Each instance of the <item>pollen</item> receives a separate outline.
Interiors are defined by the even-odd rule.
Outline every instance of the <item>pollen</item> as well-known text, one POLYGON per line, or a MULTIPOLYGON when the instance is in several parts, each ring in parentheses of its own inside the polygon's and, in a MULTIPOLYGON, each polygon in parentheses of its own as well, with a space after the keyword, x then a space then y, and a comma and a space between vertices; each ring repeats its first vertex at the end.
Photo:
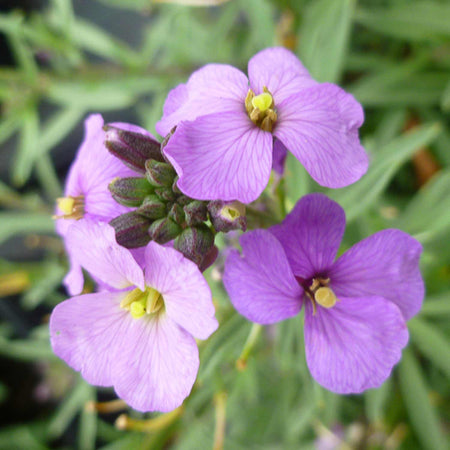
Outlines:
POLYGON ((146 315, 150 315, 158 313, 164 306, 164 301, 162 295, 155 289, 151 287, 147 287, 145 291, 141 291, 138 287, 131 291, 124 297, 120 303, 120 308, 124 309, 130 312, 130 313, 134 319, 138 319, 146 315))
POLYGON ((271 132, 277 120, 277 114, 275 110, 274 100, 272 95, 265 86, 261 94, 257 95, 250 89, 247 94, 245 101, 245 108, 249 117, 252 122, 263 130, 271 132))
POLYGON ((325 308, 329 308, 333 307, 336 303, 337 302, 337 298, 331 288, 327 287, 322 287, 318 288, 314 295, 314 298, 317 303, 321 306, 325 308))
POLYGON ((58 198, 56 202, 58 209, 64 214, 60 215, 53 216, 54 219, 70 219, 77 220, 81 219, 84 215, 84 196, 69 196, 67 197, 58 198))
POLYGON ((254 108, 258 108, 260 112, 264 112, 269 109, 272 105, 273 101, 271 94, 267 92, 263 92, 263 93, 256 96, 252 98, 252 104, 254 108))

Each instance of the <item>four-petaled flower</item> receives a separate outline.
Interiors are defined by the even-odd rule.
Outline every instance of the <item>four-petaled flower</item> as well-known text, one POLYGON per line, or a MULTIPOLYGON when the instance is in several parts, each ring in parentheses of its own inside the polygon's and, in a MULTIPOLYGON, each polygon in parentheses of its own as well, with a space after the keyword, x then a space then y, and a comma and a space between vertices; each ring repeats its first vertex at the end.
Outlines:
MULTIPOLYGON (((359 141, 358 130, 364 120, 362 107, 354 98, 336 85, 314 81, 296 56, 285 48, 269 48, 258 53, 250 59, 248 66, 249 77, 234 67, 222 64, 209 64, 193 73, 186 84, 179 85, 169 93, 164 106, 164 115, 155 128, 165 137, 176 125, 176 129, 164 149, 165 156, 171 161, 179 176, 178 187, 188 196, 198 199, 238 200, 244 203, 252 202, 260 195, 268 182, 272 165, 274 148, 282 155, 286 146, 319 184, 334 188, 346 186, 358 180, 368 169, 368 157, 359 141)), ((280 171, 278 161, 275 168, 280 171)))
POLYGON ((322 194, 310 194, 299 201, 294 209, 282 223, 267 230, 257 230, 244 234, 240 239, 243 255, 234 250, 227 259, 225 267, 224 284, 236 309, 249 320, 263 324, 269 324, 295 316, 305 305, 305 323, 304 328, 307 364, 313 377, 324 387, 338 393, 356 393, 381 385, 401 356, 401 351, 408 341, 408 333, 405 322, 419 311, 424 295, 424 287, 418 264, 422 246, 413 238, 400 230, 390 229, 381 231, 354 245, 334 262, 345 228, 345 217, 343 209, 339 205, 322 194))
POLYGON ((114 229, 108 224, 85 219, 72 225, 67 238, 78 262, 103 284, 104 291, 74 297, 58 304, 51 315, 50 324, 51 343, 55 353, 83 376, 89 383, 100 386, 113 386, 118 396, 135 409, 141 411, 169 411, 179 406, 190 392, 197 374, 199 364, 198 349, 194 338, 205 339, 217 328, 210 288, 196 265, 176 250, 151 242, 147 245, 142 270, 129 251, 116 243, 114 229))
MULTIPOLYGON (((108 187, 109 183, 116 177, 129 177, 138 176, 138 174, 123 164, 120 160, 109 153, 104 144, 105 137, 103 117, 99 114, 94 114, 87 117, 85 121, 85 137, 78 151, 76 158, 71 167, 66 181, 64 197, 57 200, 56 215, 56 230, 64 239, 69 232, 70 227, 78 220, 85 218, 90 218, 99 221, 109 222, 113 218, 129 211, 131 209, 117 203, 112 197, 108 187)), ((83 277, 80 265, 73 256, 74 252, 65 242, 70 261, 70 270, 63 282, 71 295, 79 294, 83 287, 83 277)), ((124 130, 142 133, 154 139, 151 134, 138 126, 122 123, 116 123, 115 126, 124 130)))

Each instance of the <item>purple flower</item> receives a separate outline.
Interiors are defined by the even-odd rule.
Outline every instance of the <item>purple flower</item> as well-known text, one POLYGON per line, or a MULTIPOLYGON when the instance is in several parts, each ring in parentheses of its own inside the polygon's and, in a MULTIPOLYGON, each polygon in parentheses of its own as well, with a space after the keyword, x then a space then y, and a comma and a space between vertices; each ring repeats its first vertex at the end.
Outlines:
MULTIPOLYGON (((104 144, 105 134, 102 127, 104 123, 101 115, 95 114, 89 116, 85 121, 85 138, 70 169, 67 179, 63 198, 58 199, 56 211, 56 230, 63 238, 67 235, 71 226, 78 220, 85 218, 93 218, 99 221, 109 222, 113 218, 131 210, 117 203, 112 197, 108 189, 109 184, 115 177, 123 177, 140 176, 138 174, 126 166, 118 159, 109 153, 104 144)), ((64 281, 68 290, 71 295, 79 294, 83 287, 83 276, 80 266, 74 258, 72 249, 66 245, 71 267, 64 281)), ((115 126, 125 130, 139 132, 151 137, 150 133, 137 126, 123 123, 116 123, 115 126)))
POLYGON ((243 235, 240 241, 243 252, 242 257, 235 249, 228 258, 225 265, 224 284, 236 309, 249 320, 263 324, 268 324, 289 318, 299 313, 303 304, 305 308, 305 323, 304 328, 307 364, 313 377, 324 387, 338 393, 357 393, 382 384, 401 357, 401 350, 408 342, 408 333, 405 322, 419 311, 424 295, 424 287, 418 264, 422 248, 419 242, 400 230, 391 229, 378 232, 355 245, 334 261, 345 229, 345 217, 343 209, 339 205, 322 194, 311 194, 301 199, 282 223, 267 230, 257 230, 243 235))
POLYGON ((189 394, 195 380, 199 364, 198 349, 194 338, 205 339, 217 328, 210 290, 198 267, 174 249, 150 242, 145 249, 144 269, 140 267, 129 251, 116 243, 114 230, 110 225, 85 219, 73 225, 67 238, 77 260, 109 289, 98 293, 77 296, 60 303, 53 311, 50 321, 51 344, 55 353, 74 369, 80 372, 89 383, 100 386, 113 386, 118 396, 135 409, 141 411, 168 411, 178 407, 189 394))
POLYGON ((178 187, 188 196, 198 199, 238 200, 246 204, 256 199, 268 183, 275 149, 275 169, 279 172, 281 168, 279 160, 287 147, 319 184, 334 188, 346 186, 358 180, 368 169, 368 157, 358 139, 358 130, 363 122, 363 110, 356 100, 336 85, 314 81, 294 54, 283 48, 269 48, 258 53, 248 62, 249 79, 239 70, 229 65, 209 64, 193 73, 186 84, 181 84, 169 93, 164 106, 164 115, 155 128, 162 135, 167 135, 173 127, 178 126, 163 151, 179 175, 178 187))

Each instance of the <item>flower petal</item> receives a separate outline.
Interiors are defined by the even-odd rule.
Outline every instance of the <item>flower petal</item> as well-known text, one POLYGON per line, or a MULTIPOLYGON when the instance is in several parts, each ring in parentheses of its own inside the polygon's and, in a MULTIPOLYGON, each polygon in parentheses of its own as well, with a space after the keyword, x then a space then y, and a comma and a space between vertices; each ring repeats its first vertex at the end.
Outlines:
POLYGON ((172 248, 162 246, 154 242, 150 242, 146 247, 145 256, 145 279, 146 285, 153 287, 163 295, 167 316, 189 333, 199 339, 206 339, 217 329, 218 323, 214 316, 215 311, 209 286, 195 263, 187 259, 179 252, 172 248))
POLYGON ((272 167, 275 172, 279 175, 283 175, 287 154, 287 149, 280 140, 274 138, 273 145, 273 156, 272 167))
POLYGON ((281 243, 285 251, 293 272, 296 276, 307 279, 315 275, 325 274, 334 261, 345 230, 345 214, 342 208, 335 202, 322 194, 315 193, 305 196, 299 200, 294 208, 286 217, 281 224, 273 226, 269 230, 281 243))
POLYGON ((305 318, 305 340, 307 364, 314 379, 325 388, 340 394, 359 393, 367 389, 379 387, 389 376, 393 367, 401 359, 401 351, 408 343, 408 331, 402 315, 396 305, 381 297, 349 298, 341 297, 339 302, 330 310, 318 306, 316 314, 312 315, 312 307, 309 301, 307 304, 305 318))
POLYGON ((275 47, 262 50, 251 58, 248 64, 248 71, 250 84, 256 95, 262 92, 266 86, 273 96, 276 107, 287 98, 295 94, 304 89, 317 84, 310 76, 307 70, 300 61, 295 54, 283 47, 275 47))
POLYGON ((114 351, 126 338, 129 321, 133 320, 128 312, 119 307, 120 300, 124 297, 124 293, 112 292, 93 293, 71 298, 57 305, 53 311, 50 320, 50 337, 53 350, 57 356, 62 359, 75 370, 80 371, 82 375, 89 383, 100 386, 112 386, 115 367, 114 351))
POLYGON ((374 295, 381 296, 395 303, 401 310, 407 321, 420 310, 424 295, 424 284, 419 268, 419 261, 422 247, 419 242, 403 231, 394 229, 387 229, 379 232, 363 240, 344 253, 333 266, 329 274, 333 288, 338 296, 355 297, 374 295))
POLYGON ((81 266, 77 262, 73 256, 68 252, 69 263, 70 267, 69 271, 64 278, 63 283, 67 290, 71 296, 77 295, 81 293, 83 289, 84 285, 84 278, 81 266))
MULTIPOLYGON (((101 115, 95 114, 88 117, 85 121, 85 137, 67 177, 65 196, 84 196, 84 204, 85 215, 99 217, 107 221, 130 210, 131 209, 119 204, 113 199, 108 188, 110 181, 117 177, 125 177, 138 176, 135 172, 123 164, 120 160, 109 153, 104 144, 105 134, 103 130, 103 119, 101 115)), ((141 132, 151 136, 148 132, 141 128, 130 124, 117 123, 116 126, 127 130, 141 132)), ((62 227, 58 233, 62 234, 67 227, 62 227)), ((60 219, 57 221, 73 222, 72 220, 60 219)), ((56 214, 60 216, 61 212, 57 209, 56 214)))
POLYGON ((315 181, 324 186, 335 188, 346 186, 356 181, 368 170, 368 157, 359 140, 358 130, 363 122, 363 111, 360 104, 351 95, 346 93, 337 86, 330 84, 320 84, 292 96, 277 106, 278 118, 274 133, 304 166, 315 181))
POLYGON ((170 92, 164 106, 164 114, 162 118, 156 125, 156 130, 163 136, 167 135, 171 129, 182 121, 192 121, 201 116, 219 112, 244 109, 245 99, 249 88, 247 77, 239 70, 231 66, 223 64, 209 64, 193 72, 186 85, 180 85, 170 92))
POLYGON ((128 328, 125 348, 114 348, 115 356, 114 386, 118 396, 135 409, 142 412, 153 411, 167 412, 178 407, 189 394, 195 381, 199 365, 198 349, 194 338, 180 327, 165 314, 161 314, 155 317, 133 320, 128 328))
POLYGON ((183 193, 193 198, 201 200, 208 200, 219 199, 225 201, 239 200, 244 203, 248 203, 256 199, 267 185, 270 175, 272 160, 272 135, 253 125, 244 110, 214 114, 197 118, 194 122, 182 122, 164 149, 164 153, 173 165, 179 176, 178 186, 183 193))
POLYGON ((144 291, 144 279, 142 270, 129 251, 116 243, 114 229, 109 224, 102 222, 98 222, 88 219, 81 219, 70 227, 70 231, 66 237, 67 248, 69 253, 74 259, 79 264, 91 273, 95 278, 115 289, 122 289, 132 285, 136 286, 144 291))
POLYGON ((223 280, 226 289, 234 306, 238 312, 251 321, 263 324, 274 323, 292 317, 300 312, 301 307, 303 291, 295 279, 281 244, 267 230, 255 230, 241 236, 240 241, 242 248, 242 256, 236 251, 230 252, 225 264, 225 270, 223 280))

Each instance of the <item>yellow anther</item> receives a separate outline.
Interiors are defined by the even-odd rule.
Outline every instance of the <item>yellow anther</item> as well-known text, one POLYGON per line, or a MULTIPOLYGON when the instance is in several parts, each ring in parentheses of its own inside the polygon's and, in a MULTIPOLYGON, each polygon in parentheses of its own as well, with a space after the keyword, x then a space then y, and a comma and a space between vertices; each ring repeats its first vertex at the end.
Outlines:
POLYGON ((331 288, 327 287, 320 287, 315 291, 314 296, 314 298, 317 303, 323 307, 327 308, 331 308, 332 307, 336 304, 337 300, 337 298, 331 288))
POLYGON ((273 101, 271 94, 267 92, 263 92, 263 93, 256 96, 252 98, 251 102, 252 102, 253 107, 259 109, 259 111, 264 112, 269 109, 272 105, 273 101))
POLYGON ((144 299, 138 301, 134 301, 130 306, 130 312, 132 316, 134 319, 138 319, 145 315, 145 303, 144 299))
POLYGON ((148 292, 146 302, 146 310, 147 314, 150 314, 155 313, 159 311, 163 305, 163 300, 161 295, 158 291, 153 288, 148 288, 148 292))
POLYGON ((133 302, 138 301, 144 298, 145 293, 138 288, 135 288, 127 294, 125 298, 124 297, 120 303, 120 307, 124 309, 130 310, 130 306, 133 302))
POLYGON ((57 206, 64 214, 65 215, 69 215, 73 212, 75 201, 73 197, 65 197, 61 198, 57 198, 57 206))

